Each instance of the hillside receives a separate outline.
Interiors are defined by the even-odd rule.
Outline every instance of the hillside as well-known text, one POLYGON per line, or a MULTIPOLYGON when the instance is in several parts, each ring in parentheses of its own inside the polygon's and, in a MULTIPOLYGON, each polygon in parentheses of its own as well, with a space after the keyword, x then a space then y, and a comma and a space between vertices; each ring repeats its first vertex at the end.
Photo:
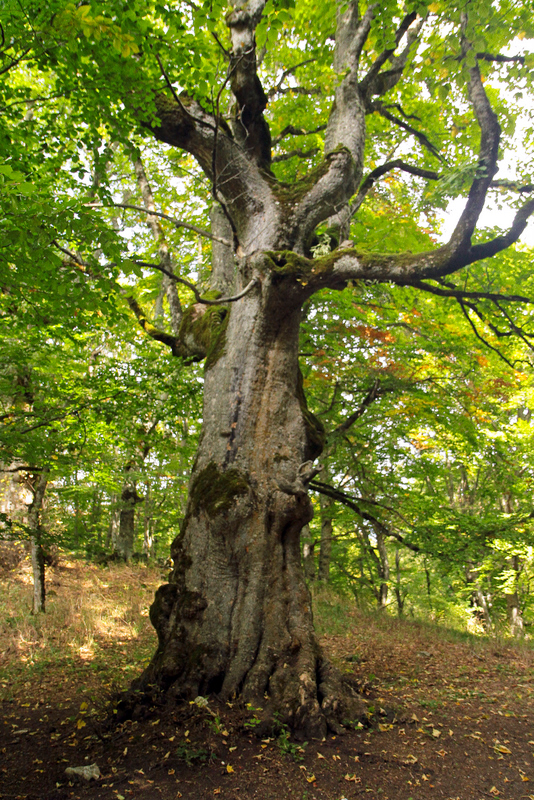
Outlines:
POLYGON ((76 561, 63 561, 49 573, 49 611, 44 617, 30 618, 31 588, 28 567, 0 579, 0 708, 0 798, 98 800, 201 798, 216 796, 230 800, 338 800, 364 797, 373 800, 421 800, 428 798, 463 800, 534 798, 534 655, 529 645, 459 635, 433 625, 362 613, 324 591, 317 599, 315 615, 326 650, 359 686, 369 708, 368 724, 344 734, 304 744, 293 741, 286 730, 262 739, 255 736, 255 709, 223 706, 210 698, 209 705, 151 706, 135 720, 110 721, 121 717, 113 703, 117 692, 125 688, 154 647, 154 636, 146 613, 155 587, 162 581, 161 572, 144 566, 103 568, 76 561), (87 782, 67 778, 64 769, 97 763, 101 777, 87 782))

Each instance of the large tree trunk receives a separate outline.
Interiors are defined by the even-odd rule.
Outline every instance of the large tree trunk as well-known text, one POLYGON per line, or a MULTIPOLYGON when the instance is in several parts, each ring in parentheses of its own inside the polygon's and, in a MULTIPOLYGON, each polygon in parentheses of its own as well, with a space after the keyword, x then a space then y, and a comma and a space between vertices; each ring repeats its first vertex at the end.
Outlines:
POLYGON ((155 683, 175 696, 190 698, 215 692, 223 698, 241 697, 260 704, 269 713, 276 711, 305 737, 323 737, 328 725, 337 729, 340 718, 354 719, 359 709, 347 702, 347 692, 341 690, 339 677, 324 659, 313 631, 311 603, 301 564, 300 532, 313 515, 306 488, 312 473, 310 461, 322 451, 322 429, 305 407, 298 364, 299 305, 290 302, 287 291, 266 276, 261 290, 248 295, 232 307, 224 335, 206 367, 203 435, 191 477, 188 505, 181 534, 172 545, 174 568, 169 583, 158 590, 150 615, 159 637, 159 647, 139 685, 155 683))

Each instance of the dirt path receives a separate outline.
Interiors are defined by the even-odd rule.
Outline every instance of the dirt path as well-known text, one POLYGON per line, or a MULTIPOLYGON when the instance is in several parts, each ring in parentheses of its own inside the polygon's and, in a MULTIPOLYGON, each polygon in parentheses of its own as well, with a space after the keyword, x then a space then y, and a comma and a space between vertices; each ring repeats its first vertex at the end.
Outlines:
MULTIPOLYGON (((375 800, 422 800, 428 798, 534 800, 534 657, 529 648, 448 637, 430 626, 354 614, 348 635, 324 636, 324 645, 341 666, 355 675, 369 704, 370 727, 300 746, 285 735, 262 741, 254 735, 254 710, 210 704, 211 711, 193 706, 153 708, 146 717, 107 730, 101 726, 108 683, 87 659, 61 668, 61 662, 13 689, 5 685, 0 710, 0 798, 99 800, 146 798, 202 800, 211 796, 237 800, 336 800, 366 797, 375 800), (98 764, 101 777, 88 783, 69 780, 65 767, 98 764)), ((116 656, 114 646, 128 659, 123 644, 110 645, 110 659, 116 656)))

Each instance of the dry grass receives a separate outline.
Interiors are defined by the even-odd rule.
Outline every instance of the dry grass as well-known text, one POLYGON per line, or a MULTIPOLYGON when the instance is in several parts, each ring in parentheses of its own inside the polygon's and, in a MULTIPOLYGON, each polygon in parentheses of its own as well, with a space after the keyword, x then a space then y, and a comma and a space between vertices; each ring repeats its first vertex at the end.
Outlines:
POLYGON ((80 671, 84 674, 87 688, 98 683, 123 687, 141 668, 155 648, 156 637, 148 618, 148 610, 156 588, 163 581, 160 569, 143 565, 129 566, 114 564, 105 568, 75 560, 64 559, 58 566, 47 571, 47 613, 40 615, 31 615, 32 590, 31 567, 26 561, 16 571, 0 577, 0 698, 10 697, 22 687, 27 691, 46 679, 80 680, 80 671))

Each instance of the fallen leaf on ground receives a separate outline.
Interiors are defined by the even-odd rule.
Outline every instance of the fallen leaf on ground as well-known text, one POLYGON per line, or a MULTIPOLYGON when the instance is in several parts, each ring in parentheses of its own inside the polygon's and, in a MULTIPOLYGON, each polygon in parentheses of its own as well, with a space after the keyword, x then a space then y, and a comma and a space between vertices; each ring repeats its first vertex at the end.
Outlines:
POLYGON ((310 783, 314 782, 316 779, 315 775, 311 775, 311 776, 306 775, 306 780, 310 783))
POLYGON ((351 775, 347 773, 344 777, 346 781, 352 781, 350 782, 360 783, 361 779, 355 775, 351 775))
POLYGON ((229 764, 227 764, 226 769, 227 773, 234 773, 234 768, 229 764))
POLYGON ((494 745, 494 750, 497 752, 504 754, 511 754, 512 751, 508 748, 502 745, 494 745))

